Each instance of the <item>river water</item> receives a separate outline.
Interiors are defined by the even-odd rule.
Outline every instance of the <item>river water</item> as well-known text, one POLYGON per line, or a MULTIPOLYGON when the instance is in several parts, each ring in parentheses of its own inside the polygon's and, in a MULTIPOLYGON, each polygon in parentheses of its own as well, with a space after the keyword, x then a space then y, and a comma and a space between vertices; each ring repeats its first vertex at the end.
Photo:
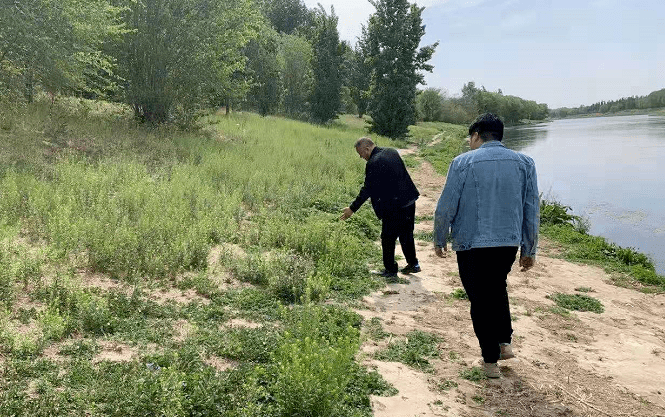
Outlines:
POLYGON ((546 199, 553 199, 571 207, 573 213, 587 217, 591 224, 590 234, 602 236, 623 247, 632 247, 647 254, 653 259, 659 274, 665 274, 665 117, 640 115, 560 120, 536 125, 515 127, 506 129, 503 142, 508 147, 528 155, 534 159, 538 174, 539 189, 546 199))

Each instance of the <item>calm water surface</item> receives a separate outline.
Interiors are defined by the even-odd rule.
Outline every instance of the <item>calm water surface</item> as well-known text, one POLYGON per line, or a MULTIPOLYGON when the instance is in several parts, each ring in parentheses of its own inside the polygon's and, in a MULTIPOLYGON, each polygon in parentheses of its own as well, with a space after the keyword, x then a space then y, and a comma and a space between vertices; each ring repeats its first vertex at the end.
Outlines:
POLYGON ((655 262, 658 274, 665 274, 665 118, 642 115, 634 116, 562 120, 543 124, 507 129, 503 140, 507 147, 525 153, 534 159, 537 167, 539 188, 546 198, 553 199, 572 207, 573 213, 588 217, 591 223, 590 234, 603 236, 621 246, 635 248, 650 255, 655 262))

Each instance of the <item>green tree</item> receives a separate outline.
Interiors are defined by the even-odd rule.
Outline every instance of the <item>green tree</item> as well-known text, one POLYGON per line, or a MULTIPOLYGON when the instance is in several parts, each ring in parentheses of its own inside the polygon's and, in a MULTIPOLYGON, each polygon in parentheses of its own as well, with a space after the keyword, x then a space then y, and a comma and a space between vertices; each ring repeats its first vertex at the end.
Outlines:
POLYGON ((272 28, 265 28, 257 39, 250 41, 244 50, 247 57, 247 67, 245 73, 249 77, 251 86, 246 101, 263 116, 274 113, 278 110, 282 97, 282 91, 281 74, 284 63, 278 53, 280 38, 279 34, 272 28))
POLYGON ((369 0, 377 10, 370 17, 368 27, 368 40, 369 58, 372 69, 371 93, 369 106, 372 119, 370 131, 393 138, 404 137, 408 134, 408 126, 415 123, 415 101, 417 85, 424 82, 424 77, 420 71, 432 71, 433 67, 427 63, 431 58, 438 43, 418 48, 425 31, 421 16, 423 8, 409 3, 405 0, 369 0))
POLYGON ((353 57, 350 67, 349 84, 350 95, 357 107, 358 117, 361 119, 366 112, 369 104, 370 90, 371 86, 372 68, 369 61, 369 54, 367 40, 367 30, 365 26, 362 26, 362 34, 355 46, 353 57))
POLYGON ((111 37, 123 33, 123 28, 119 16, 121 9, 110 5, 106 0, 63 0, 58 2, 45 0, 27 0, 15 1, 3 0, 0 11, 0 70, 5 87, 22 85, 26 101, 31 101, 37 84, 51 93, 70 92, 96 88, 88 83, 92 75, 97 76, 98 85, 111 84, 113 68, 111 57, 101 51, 102 43, 111 37), (109 76, 99 80, 99 73, 104 73, 109 76))
POLYGON ((474 81, 470 81, 464 84, 462 88, 462 93, 461 104, 469 113, 474 114, 478 114, 478 108, 477 95, 480 90, 476 86, 474 81))
POLYGON ((274 29, 280 33, 289 34, 295 33, 300 29, 304 27, 311 26, 313 18, 312 13, 307 7, 302 0, 257 0, 257 2, 274 29))
POLYGON ((313 88, 311 102, 311 119, 317 123, 325 123, 336 118, 341 106, 340 93, 342 85, 342 75, 341 71, 342 57, 337 27, 338 19, 332 7, 329 16, 321 5, 316 13, 316 24, 315 37, 313 43, 314 58, 312 63, 313 77, 313 88))
POLYGON ((417 94, 416 103, 418 119, 426 122, 442 120, 443 112, 443 106, 441 93, 440 89, 433 88, 429 88, 417 94))
POLYGON ((130 31, 117 53, 125 88, 124 101, 133 107, 136 117, 150 123, 161 123, 174 118, 189 124, 197 111, 221 101, 226 97, 239 94, 236 88, 238 80, 233 76, 245 68, 244 46, 257 35, 260 25, 260 15, 255 9, 251 0, 236 0, 232 2, 224 0, 126 0, 129 5, 125 15, 125 20, 130 31))
POLYGON ((309 104, 308 100, 310 95, 312 83, 312 65, 311 67, 313 53, 311 44, 303 37, 295 35, 282 35, 279 47, 279 52, 280 58, 283 63, 282 80, 282 84, 284 89, 283 98, 283 105, 284 113, 291 117, 298 118, 305 118, 307 110, 309 104))

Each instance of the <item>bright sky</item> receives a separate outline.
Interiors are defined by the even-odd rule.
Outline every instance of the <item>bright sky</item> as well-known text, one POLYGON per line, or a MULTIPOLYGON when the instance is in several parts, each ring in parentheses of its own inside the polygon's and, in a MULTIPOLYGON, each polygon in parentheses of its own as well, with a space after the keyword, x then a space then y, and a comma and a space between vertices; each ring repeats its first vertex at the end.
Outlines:
MULTIPOLYGON (((665 87, 665 0, 415 0, 419 6, 424 6, 423 19, 427 31, 422 44, 430 44, 438 40, 440 44, 431 62, 435 72, 426 74, 427 87, 441 88, 452 95, 459 95, 464 82, 473 81, 493 92, 500 88, 504 93, 547 104, 552 108, 588 105, 604 100, 612 100, 634 95, 640 96, 665 87)), ((354 45, 374 8, 367 0, 303 0, 310 9, 321 3, 329 12, 331 4, 339 18, 340 37, 354 45)))

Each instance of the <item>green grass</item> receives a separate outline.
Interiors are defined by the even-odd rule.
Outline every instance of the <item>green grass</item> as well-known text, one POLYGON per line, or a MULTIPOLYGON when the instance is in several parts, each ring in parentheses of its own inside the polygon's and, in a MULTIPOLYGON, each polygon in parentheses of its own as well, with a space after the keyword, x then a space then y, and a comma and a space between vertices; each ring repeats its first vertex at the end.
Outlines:
POLYGON ((589 296, 581 294, 569 294, 557 293, 547 298, 552 299, 558 306, 565 309, 585 312, 586 311, 594 312, 599 314, 604 312, 604 307, 599 300, 589 296))
POLYGON ((464 289, 462 288, 457 288, 450 294, 452 298, 462 300, 467 300, 469 299, 468 295, 464 289))
POLYGON ((376 353, 375 356, 378 360, 387 361, 395 361, 400 362, 422 371, 429 372, 433 372, 433 366, 428 360, 439 357, 438 345, 442 340, 439 336, 418 330, 414 330, 406 334, 406 340, 398 340, 390 343, 387 348, 376 353))
POLYGON ((475 366, 475 367, 470 368, 460 371, 460 377, 469 381, 476 382, 481 381, 487 379, 483 371, 480 367, 475 366))
POLYGON ((424 147, 420 148, 420 156, 430 162, 438 173, 442 175, 446 175, 450 164, 454 158, 468 149, 468 145, 465 139, 467 135, 467 128, 459 125, 455 125, 444 123, 438 123, 440 135, 440 142, 432 146, 424 147))

